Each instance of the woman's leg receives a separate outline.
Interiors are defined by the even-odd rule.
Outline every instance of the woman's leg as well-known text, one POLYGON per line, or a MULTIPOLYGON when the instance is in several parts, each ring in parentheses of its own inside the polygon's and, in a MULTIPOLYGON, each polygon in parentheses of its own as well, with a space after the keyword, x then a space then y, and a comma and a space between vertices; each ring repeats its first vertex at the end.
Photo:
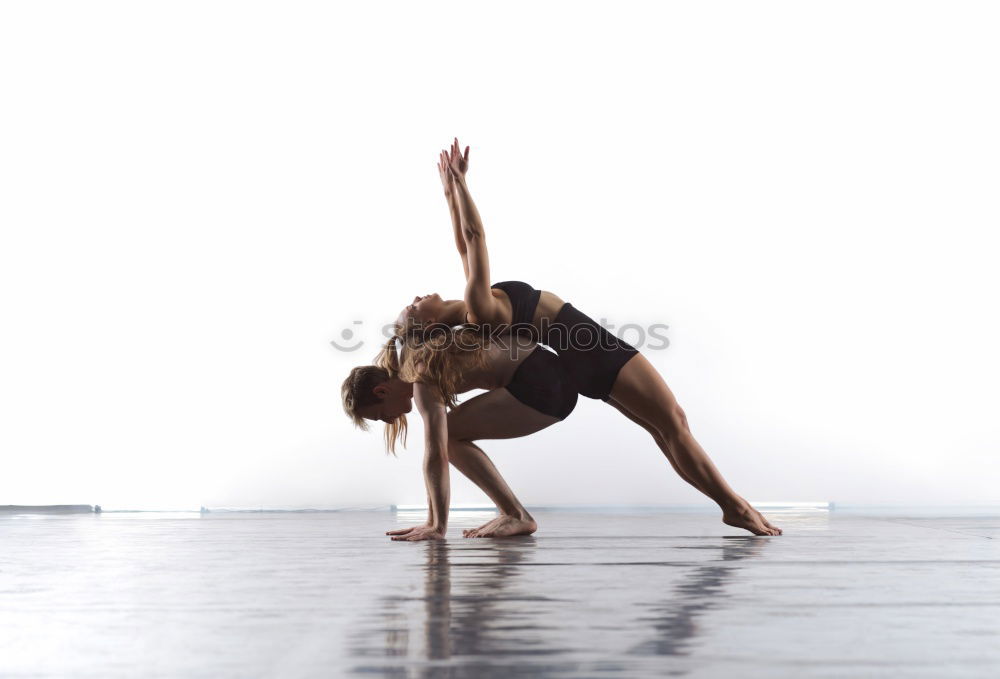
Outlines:
POLYGON ((628 361, 619 372, 611 392, 609 402, 651 433, 676 471, 688 482, 715 501, 723 511, 723 521, 729 525, 746 529, 758 535, 779 535, 781 530, 773 526, 755 509, 732 489, 690 432, 685 415, 668 386, 652 364, 640 353, 628 361))
POLYGON ((519 401, 505 389, 496 389, 468 400, 448 413, 448 449, 449 461, 493 500, 501 513, 499 517, 475 529, 463 531, 466 537, 493 537, 528 534, 537 530, 537 525, 506 483, 487 455, 472 441, 484 439, 502 439, 520 437, 536 432, 561 420, 544 414, 519 401))
MULTIPOLYGON (((671 452, 661 436, 658 430, 648 423, 632 414, 628 409, 616 402, 612 397, 606 402, 616 409, 629 419, 645 429, 652 437, 679 476, 681 476, 685 481, 702 491, 693 480, 685 474, 675 461, 671 452)), ((687 427, 686 416, 684 419, 684 426, 687 427)))
MULTIPOLYGON (((486 453, 473 442, 449 439, 448 446, 449 460, 453 466, 474 483, 495 503, 502 516, 515 517, 524 521, 532 521, 533 519, 509 487, 486 453)), ((495 519, 476 529, 470 529, 462 532, 467 538, 476 536, 470 534, 486 528, 495 522, 495 519)))

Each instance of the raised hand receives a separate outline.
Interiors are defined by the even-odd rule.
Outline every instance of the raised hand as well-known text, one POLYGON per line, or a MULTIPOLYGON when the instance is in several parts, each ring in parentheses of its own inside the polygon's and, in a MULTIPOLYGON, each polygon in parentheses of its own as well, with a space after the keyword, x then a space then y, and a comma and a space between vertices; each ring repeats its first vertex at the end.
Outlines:
POLYGON ((451 174, 449 154, 447 150, 442 150, 439 155, 439 160, 437 165, 446 196, 451 196, 453 193, 453 178, 451 174))
POLYGON ((448 154, 449 166, 452 173, 458 178, 464 178, 468 168, 469 146, 465 147, 464 157, 461 150, 456 136, 448 154))

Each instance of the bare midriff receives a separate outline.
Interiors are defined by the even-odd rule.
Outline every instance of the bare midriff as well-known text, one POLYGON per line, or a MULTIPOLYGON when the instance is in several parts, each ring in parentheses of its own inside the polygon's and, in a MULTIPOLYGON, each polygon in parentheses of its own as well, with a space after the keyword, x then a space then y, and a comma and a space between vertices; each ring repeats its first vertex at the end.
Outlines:
POLYGON ((542 320, 553 321, 562 307, 565 303, 562 299, 553 293, 544 290, 540 292, 539 300, 535 310, 532 322, 535 328, 540 328, 542 320))

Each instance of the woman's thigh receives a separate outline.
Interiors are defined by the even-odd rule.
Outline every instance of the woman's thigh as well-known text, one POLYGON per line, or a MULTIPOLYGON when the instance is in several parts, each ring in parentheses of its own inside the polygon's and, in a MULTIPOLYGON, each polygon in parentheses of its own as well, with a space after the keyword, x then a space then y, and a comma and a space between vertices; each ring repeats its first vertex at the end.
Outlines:
POLYGON ((499 388, 486 392, 466 401, 448 412, 448 428, 449 438, 460 440, 504 439, 519 437, 534 433, 560 421, 558 418, 540 412, 516 399, 510 392, 503 388, 499 388))
POLYGON ((627 415, 648 429, 650 425, 664 437, 668 437, 688 428, 685 415, 662 377, 651 363, 641 353, 636 355, 622 367, 611 390, 610 399, 616 402, 616 407, 627 410, 627 415))

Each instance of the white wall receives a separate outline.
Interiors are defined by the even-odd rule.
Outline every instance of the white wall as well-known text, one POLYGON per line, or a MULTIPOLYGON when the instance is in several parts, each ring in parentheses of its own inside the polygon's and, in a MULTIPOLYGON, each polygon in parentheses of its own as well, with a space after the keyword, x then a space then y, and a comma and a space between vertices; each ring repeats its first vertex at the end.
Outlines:
MULTIPOLYGON (((0 9, 0 410, 0 503, 98 502, 110 507, 333 506, 421 502, 421 427, 414 421, 410 448, 397 460, 383 456, 379 435, 354 431, 340 409, 339 384, 352 365, 371 360, 383 325, 416 293, 460 297, 463 281, 435 166, 438 151, 455 136, 472 146, 469 181, 487 228, 495 279, 525 279, 612 323, 668 323, 669 349, 647 353, 685 406, 693 431, 733 486, 750 500, 833 500, 844 503, 995 503, 998 499, 997 353, 998 77, 997 7, 990 3, 628 3, 351 3, 104 3, 5 3, 0 9), (336 353, 328 342, 354 328, 367 343, 356 353, 336 353)), ((583 400, 572 418, 532 438, 484 444, 525 503, 694 503, 703 498, 678 478, 644 433, 602 403, 583 400)), ((455 480, 455 502, 483 500, 470 484, 455 480)))

